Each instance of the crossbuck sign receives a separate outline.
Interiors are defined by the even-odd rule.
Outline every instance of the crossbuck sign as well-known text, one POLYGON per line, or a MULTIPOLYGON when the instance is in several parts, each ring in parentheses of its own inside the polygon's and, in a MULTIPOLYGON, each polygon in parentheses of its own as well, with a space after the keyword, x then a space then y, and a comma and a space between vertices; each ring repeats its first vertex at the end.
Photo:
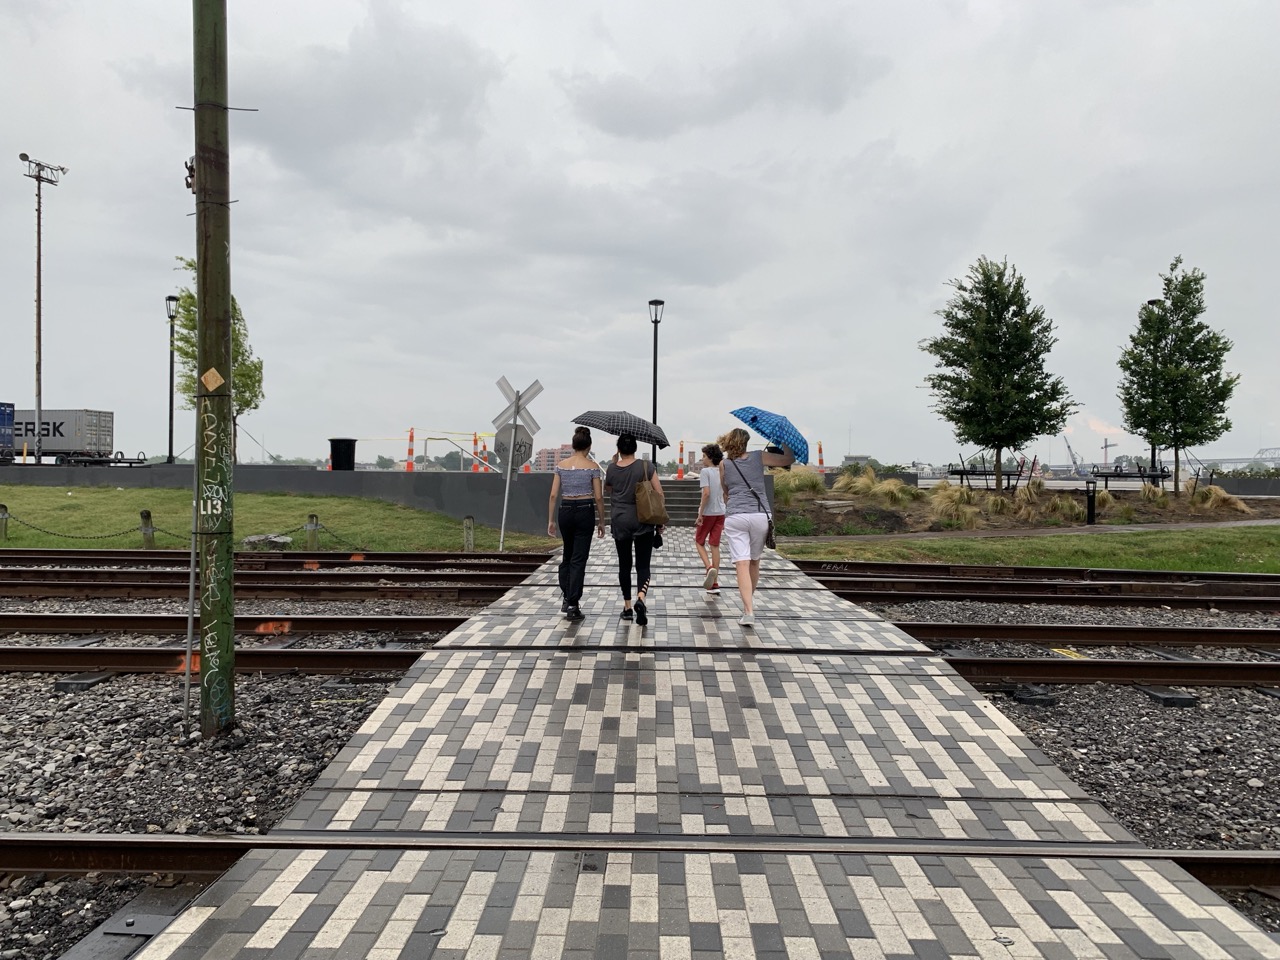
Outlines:
POLYGON ((523 433, 527 430, 527 444, 532 450, 532 437, 541 428, 528 410, 528 404, 544 390, 543 385, 536 379, 523 391, 514 390, 504 375, 496 383, 509 405, 492 421, 499 438, 506 434, 508 454, 505 458, 506 473, 499 550, 504 548, 506 520, 510 486, 516 458, 516 452, 524 439, 523 433))

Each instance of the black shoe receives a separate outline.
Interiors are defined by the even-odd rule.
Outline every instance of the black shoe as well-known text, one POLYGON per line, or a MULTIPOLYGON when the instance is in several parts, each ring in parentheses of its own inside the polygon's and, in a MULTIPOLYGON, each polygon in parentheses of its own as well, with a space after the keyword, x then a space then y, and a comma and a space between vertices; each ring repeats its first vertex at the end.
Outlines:
POLYGON ((632 608, 624 608, 619 616, 621 620, 629 621, 633 620, 634 614, 632 608))
POLYGON ((648 621, 647 614, 647 608, 644 601, 637 599, 634 604, 635 624, 642 626, 646 625, 648 621))
POLYGON ((569 608, 566 614, 566 619, 572 622, 580 621, 584 619, 584 615, 580 610, 578 606, 574 605, 569 608))
POLYGON ((568 613, 571 608, 571 604, 566 600, 562 602, 560 610, 563 613, 568 613))

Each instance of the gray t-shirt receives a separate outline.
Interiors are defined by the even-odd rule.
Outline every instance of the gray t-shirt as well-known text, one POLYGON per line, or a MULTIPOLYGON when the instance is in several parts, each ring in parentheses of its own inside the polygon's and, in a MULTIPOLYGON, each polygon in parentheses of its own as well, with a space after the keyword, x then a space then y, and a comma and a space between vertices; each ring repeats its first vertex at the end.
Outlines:
POLYGON ((707 500, 702 510, 703 516, 716 516, 725 514, 725 503, 719 469, 714 467, 708 467, 703 469, 699 475, 700 488, 708 490, 707 500))
POLYGON ((646 481, 653 471, 647 461, 637 459, 623 468, 611 462, 606 469, 604 483, 610 492, 610 528, 613 539, 624 539, 651 534, 656 530, 655 525, 639 523, 635 498, 635 490, 637 483, 646 481))
POLYGON ((764 469, 761 451, 751 451, 743 458, 735 460, 726 457, 722 462, 725 483, 728 493, 726 504, 726 515, 757 513, 768 513, 768 502, 766 496, 764 480, 764 469))

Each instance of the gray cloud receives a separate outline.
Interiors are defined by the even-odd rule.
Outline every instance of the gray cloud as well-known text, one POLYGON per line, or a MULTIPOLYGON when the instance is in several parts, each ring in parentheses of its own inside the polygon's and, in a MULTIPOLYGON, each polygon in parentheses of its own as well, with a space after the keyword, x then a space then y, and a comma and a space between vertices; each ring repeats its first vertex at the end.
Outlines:
POLYGON ((806 24, 791 34, 757 44, 726 65, 697 71, 684 70, 671 77, 657 71, 647 79, 621 73, 603 77, 581 72, 561 77, 561 83, 574 109, 584 121, 613 136, 641 140, 660 140, 694 128, 720 125, 762 106, 781 111, 797 108, 827 115, 837 112, 888 71, 888 61, 862 51, 845 24, 835 21, 806 24))

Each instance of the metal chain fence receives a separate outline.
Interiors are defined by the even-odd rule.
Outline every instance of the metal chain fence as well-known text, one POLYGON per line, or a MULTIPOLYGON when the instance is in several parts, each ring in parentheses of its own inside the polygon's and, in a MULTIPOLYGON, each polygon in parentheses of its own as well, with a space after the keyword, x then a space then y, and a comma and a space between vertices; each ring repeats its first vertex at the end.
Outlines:
POLYGON ((8 519, 28 528, 47 535, 67 539, 90 540, 108 539, 138 532, 138 527, 134 526, 119 532, 99 535, 74 535, 61 533, 46 529, 25 521, 10 513, 8 519))
POLYGON ((353 549, 359 551, 364 551, 366 548, 343 538, 335 533, 323 523, 319 523, 318 528, 324 531, 340 543, 353 549))
MULTIPOLYGON (((135 526, 116 532, 98 535, 77 535, 61 533, 38 526, 9 513, 6 518, 30 529, 54 537, 77 540, 102 540, 120 537, 138 533, 142 528, 135 526)), ((340 544, 358 551, 364 551, 366 548, 342 537, 322 523, 317 523, 317 529, 323 531, 340 544)), ((180 534, 160 527, 152 523, 150 529, 155 533, 159 533, 184 543, 190 543, 191 533, 180 534)), ((309 524, 302 524, 288 530, 278 533, 267 534, 267 536, 289 536, 307 529, 309 524)))

